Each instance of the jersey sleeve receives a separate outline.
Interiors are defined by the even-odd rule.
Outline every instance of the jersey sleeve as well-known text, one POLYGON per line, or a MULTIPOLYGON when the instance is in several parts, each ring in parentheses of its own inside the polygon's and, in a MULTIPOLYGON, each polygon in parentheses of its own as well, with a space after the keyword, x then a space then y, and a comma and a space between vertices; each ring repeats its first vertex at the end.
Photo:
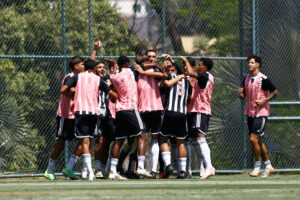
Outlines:
POLYGON ((245 88, 245 81, 246 77, 245 75, 241 83, 241 87, 244 88, 245 88))
POLYGON ((276 88, 273 84, 269 78, 264 79, 263 77, 262 81, 262 85, 261 86, 262 90, 266 91, 267 90, 271 92, 273 92, 277 89, 276 88))
POLYGON ((67 85, 70 89, 72 87, 76 87, 76 86, 78 79, 78 74, 77 74, 72 77, 68 76, 70 77, 66 77, 65 82, 64 80, 64 85, 67 85))
POLYGON ((167 73, 168 77, 167 76, 167 80, 171 80, 172 79, 172 75, 169 73, 167 73))
POLYGON ((104 91, 102 92, 108 93, 111 89, 106 83, 104 80, 100 80, 100 85, 99 90, 104 91))
POLYGON ((209 77, 208 73, 204 72, 200 73, 198 71, 198 79, 197 77, 199 87, 202 89, 204 89, 206 86, 209 79, 209 77))

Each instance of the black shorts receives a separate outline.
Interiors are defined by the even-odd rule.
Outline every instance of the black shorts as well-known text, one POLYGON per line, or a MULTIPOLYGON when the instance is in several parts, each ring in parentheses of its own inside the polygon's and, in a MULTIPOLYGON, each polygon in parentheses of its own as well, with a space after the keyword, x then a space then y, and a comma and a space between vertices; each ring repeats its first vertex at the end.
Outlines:
POLYGON ((144 124, 145 130, 145 132, 150 132, 151 130, 151 134, 155 135, 160 133, 162 121, 162 111, 147 111, 145 112, 141 112, 140 114, 144 124))
POLYGON ((209 123, 210 115, 199 113, 189 113, 187 116, 188 126, 189 134, 191 137, 195 136, 199 133, 201 133, 205 135, 207 135, 208 131, 208 127, 209 123))
POLYGON ((82 115, 76 114, 75 117, 75 134, 76 138, 86 138, 88 137, 93 138, 94 133, 96 128, 97 119, 97 115, 82 115))
POLYGON ((187 115, 182 113, 167 111, 164 114, 163 121, 161 129, 161 135, 167 137, 167 136, 174 137, 177 139, 185 139, 187 136, 187 115))
POLYGON ((74 138, 75 138, 75 133, 74 135, 75 127, 75 119, 71 119, 63 118, 57 115, 56 120, 57 124, 57 128, 56 139, 61 138, 66 139, 70 141, 74 138))
POLYGON ((116 132, 115 139, 122 139, 127 137, 131 137, 140 135, 144 130, 144 128, 142 120, 138 111, 136 110, 122 110, 124 111, 120 111, 116 112, 116 118, 115 122, 116 128, 116 132))
POLYGON ((103 137, 101 136, 106 137, 110 140, 113 140, 115 136, 116 129, 115 124, 115 120, 112 118, 108 116, 106 117, 102 117, 98 116, 96 129, 94 133, 94 137, 96 138, 103 137))
POLYGON ((248 126, 249 134, 253 133, 262 136, 264 135, 264 131, 267 120, 267 117, 252 117, 248 116, 247 118, 247 122, 248 126))

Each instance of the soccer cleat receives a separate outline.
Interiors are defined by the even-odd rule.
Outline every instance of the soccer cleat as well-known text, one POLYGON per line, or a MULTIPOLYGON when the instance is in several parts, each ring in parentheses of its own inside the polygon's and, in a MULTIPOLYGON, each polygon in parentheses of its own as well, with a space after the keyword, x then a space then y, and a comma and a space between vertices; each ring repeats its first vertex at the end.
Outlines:
POLYGON ((132 172, 128 171, 125 173, 125 177, 128 179, 139 179, 139 178, 135 172, 132 172))
POLYGON ((156 177, 157 173, 153 171, 150 172, 150 173, 152 177, 150 178, 155 179, 156 179, 156 177))
POLYGON ((95 178, 98 179, 104 179, 103 173, 100 171, 96 171, 95 178))
POLYGON ((271 168, 265 169, 263 173, 262 172, 262 177, 267 177, 276 170, 274 169, 273 165, 271 168))
POLYGON ((249 175, 249 176, 254 177, 256 177, 260 175, 261 174, 261 170, 257 168, 255 168, 249 175))
POLYGON ((185 179, 187 175, 186 172, 182 171, 177 175, 177 179, 185 179))
POLYGON ((191 171, 187 171, 186 173, 186 177, 184 178, 192 178, 192 172, 191 171))
POLYGON ((124 177, 119 174, 120 173, 114 172, 116 173, 111 172, 111 174, 110 172, 108 178, 113 180, 116 179, 122 180, 126 180, 127 178, 124 177))
POLYGON ((81 178, 83 179, 87 179, 88 171, 87 169, 82 169, 81 178))
POLYGON ((64 168, 63 170, 63 174, 67 177, 68 177, 72 180, 78 180, 78 178, 74 173, 72 170, 73 169, 68 169, 64 168))
POLYGON ((90 171, 89 174, 89 181, 94 181, 95 176, 93 171, 90 171))
POLYGON ((54 173, 49 173, 46 171, 45 170, 44 177, 50 180, 58 180, 55 175, 54 173))
POLYGON ((204 174, 200 179, 207 179, 215 173, 215 169, 216 168, 212 167, 208 170, 206 170, 204 174))
POLYGON ((170 173, 173 173, 173 168, 171 164, 170 164, 165 168, 164 173, 164 174, 163 178, 165 179, 170 178, 168 177, 172 174, 170 173))
POLYGON ((136 173, 139 178, 152 178, 152 176, 147 170, 143 169, 138 169, 136 173))

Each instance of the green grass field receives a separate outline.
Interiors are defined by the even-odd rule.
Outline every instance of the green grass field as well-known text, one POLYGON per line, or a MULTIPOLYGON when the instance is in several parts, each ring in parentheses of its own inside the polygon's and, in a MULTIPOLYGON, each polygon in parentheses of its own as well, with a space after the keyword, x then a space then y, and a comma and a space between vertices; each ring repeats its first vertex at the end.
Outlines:
POLYGON ((71 181, 63 178, 57 181, 50 181, 41 178, 35 179, 0 179, 0 199, 65 199, 74 200, 97 199, 188 199, 241 199, 245 200, 250 199, 261 199, 265 200, 270 199, 300 199, 300 175, 276 175, 266 178, 256 177, 258 178, 252 178, 245 174, 243 175, 217 175, 207 180, 200 180, 198 176, 191 179, 179 180, 172 178, 165 180, 161 179, 151 180, 127 180, 123 181, 113 180, 98 180, 93 182, 85 181, 71 181))

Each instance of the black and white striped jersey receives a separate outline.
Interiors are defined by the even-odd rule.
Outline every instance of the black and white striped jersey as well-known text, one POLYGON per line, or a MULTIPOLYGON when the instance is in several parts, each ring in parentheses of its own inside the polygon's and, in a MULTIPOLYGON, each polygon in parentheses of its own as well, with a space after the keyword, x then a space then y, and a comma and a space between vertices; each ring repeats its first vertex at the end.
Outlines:
MULTIPOLYGON (((182 79, 169 88, 165 88, 165 97, 164 106, 166 111, 170 111, 177 112, 185 114, 187 113, 187 102, 189 94, 191 94, 192 90, 192 89, 188 80, 186 79, 182 79)), ((168 80, 170 80, 175 78, 179 75, 173 74, 168 74, 168 80)))

